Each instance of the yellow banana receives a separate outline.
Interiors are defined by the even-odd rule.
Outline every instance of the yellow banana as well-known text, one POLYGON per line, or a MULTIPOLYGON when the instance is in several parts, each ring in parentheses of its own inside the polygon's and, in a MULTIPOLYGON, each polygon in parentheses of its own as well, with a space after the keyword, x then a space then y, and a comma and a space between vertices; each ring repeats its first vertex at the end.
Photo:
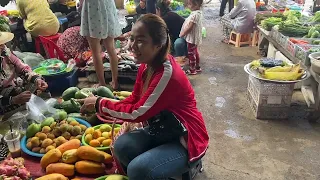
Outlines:
POLYGON ((263 76, 264 78, 272 80, 290 81, 296 80, 300 78, 303 74, 303 72, 274 72, 265 72, 263 76))
POLYGON ((279 66, 275 66, 277 67, 273 67, 266 70, 266 72, 289 72, 294 68, 291 66, 285 66, 283 67, 279 66))

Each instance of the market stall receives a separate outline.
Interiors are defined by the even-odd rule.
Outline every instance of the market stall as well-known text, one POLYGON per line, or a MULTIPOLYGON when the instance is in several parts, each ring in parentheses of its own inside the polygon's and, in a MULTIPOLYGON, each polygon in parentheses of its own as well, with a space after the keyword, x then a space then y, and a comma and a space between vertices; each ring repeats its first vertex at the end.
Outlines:
POLYGON ((310 111, 309 118, 311 120, 318 120, 319 102, 319 77, 318 72, 315 72, 316 67, 318 66, 316 61, 317 57, 315 57, 310 61, 310 54, 320 51, 320 47, 318 42, 320 37, 319 34, 319 18, 320 13, 318 12, 313 15, 304 11, 302 6, 298 3, 284 4, 275 4, 274 2, 268 7, 269 11, 264 13, 259 12, 256 16, 256 21, 260 36, 259 43, 259 47, 260 53, 270 58, 279 59, 296 64, 300 63, 304 69, 310 73, 310 78, 296 84, 295 88, 301 90, 308 106, 310 111))

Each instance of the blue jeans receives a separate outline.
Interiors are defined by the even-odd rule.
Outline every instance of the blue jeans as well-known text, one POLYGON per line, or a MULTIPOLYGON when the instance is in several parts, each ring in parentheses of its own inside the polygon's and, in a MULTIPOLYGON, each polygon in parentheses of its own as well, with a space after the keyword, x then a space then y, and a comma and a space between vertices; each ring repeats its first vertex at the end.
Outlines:
POLYGON ((119 161, 122 165, 128 176, 130 180, 165 180, 171 177, 178 176, 186 172, 189 168, 188 157, 188 153, 186 149, 182 146, 179 140, 167 143, 162 142, 160 138, 156 138, 148 133, 145 129, 140 129, 121 135, 116 141, 114 147, 115 156, 119 161))
POLYGON ((157 14, 156 13, 156 4, 157 0, 146 0, 146 7, 147 13, 157 14))
POLYGON ((186 43, 185 39, 181 38, 179 38, 175 40, 174 45, 174 53, 175 57, 183 56, 187 56, 188 55, 187 42, 186 43))

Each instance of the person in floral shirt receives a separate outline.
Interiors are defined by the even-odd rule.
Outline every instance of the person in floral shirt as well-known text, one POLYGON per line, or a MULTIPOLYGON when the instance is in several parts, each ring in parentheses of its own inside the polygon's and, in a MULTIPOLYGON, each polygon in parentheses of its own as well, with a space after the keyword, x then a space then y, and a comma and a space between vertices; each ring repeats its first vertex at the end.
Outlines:
POLYGON ((37 91, 45 91, 48 86, 46 82, 40 76, 33 72, 29 66, 25 64, 7 48, 5 44, 13 39, 14 35, 12 33, 4 32, 0 32, 0 86, 0 115, 6 115, 7 113, 11 113, 24 105, 30 100, 31 94, 37 91))

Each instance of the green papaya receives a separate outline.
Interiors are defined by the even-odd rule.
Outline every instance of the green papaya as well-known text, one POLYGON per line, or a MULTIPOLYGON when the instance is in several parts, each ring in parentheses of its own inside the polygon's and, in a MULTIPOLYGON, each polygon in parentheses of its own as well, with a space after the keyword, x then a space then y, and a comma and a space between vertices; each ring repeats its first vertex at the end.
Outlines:
POLYGON ((84 91, 80 90, 81 91, 77 91, 75 94, 75 99, 84 99, 88 97, 89 95, 90 94, 84 91))
POLYGON ((69 101, 64 101, 62 104, 63 110, 68 113, 75 113, 80 112, 80 107, 75 104, 70 101, 72 100, 67 100, 69 101))
POLYGON ((101 86, 97 88, 97 94, 98 96, 110 98, 114 98, 114 96, 111 90, 108 88, 104 86, 101 86))
POLYGON ((80 90, 76 87, 71 87, 67 89, 63 92, 62 97, 64 101, 67 101, 71 99, 71 98, 75 98, 76 91, 77 92, 80 90))

